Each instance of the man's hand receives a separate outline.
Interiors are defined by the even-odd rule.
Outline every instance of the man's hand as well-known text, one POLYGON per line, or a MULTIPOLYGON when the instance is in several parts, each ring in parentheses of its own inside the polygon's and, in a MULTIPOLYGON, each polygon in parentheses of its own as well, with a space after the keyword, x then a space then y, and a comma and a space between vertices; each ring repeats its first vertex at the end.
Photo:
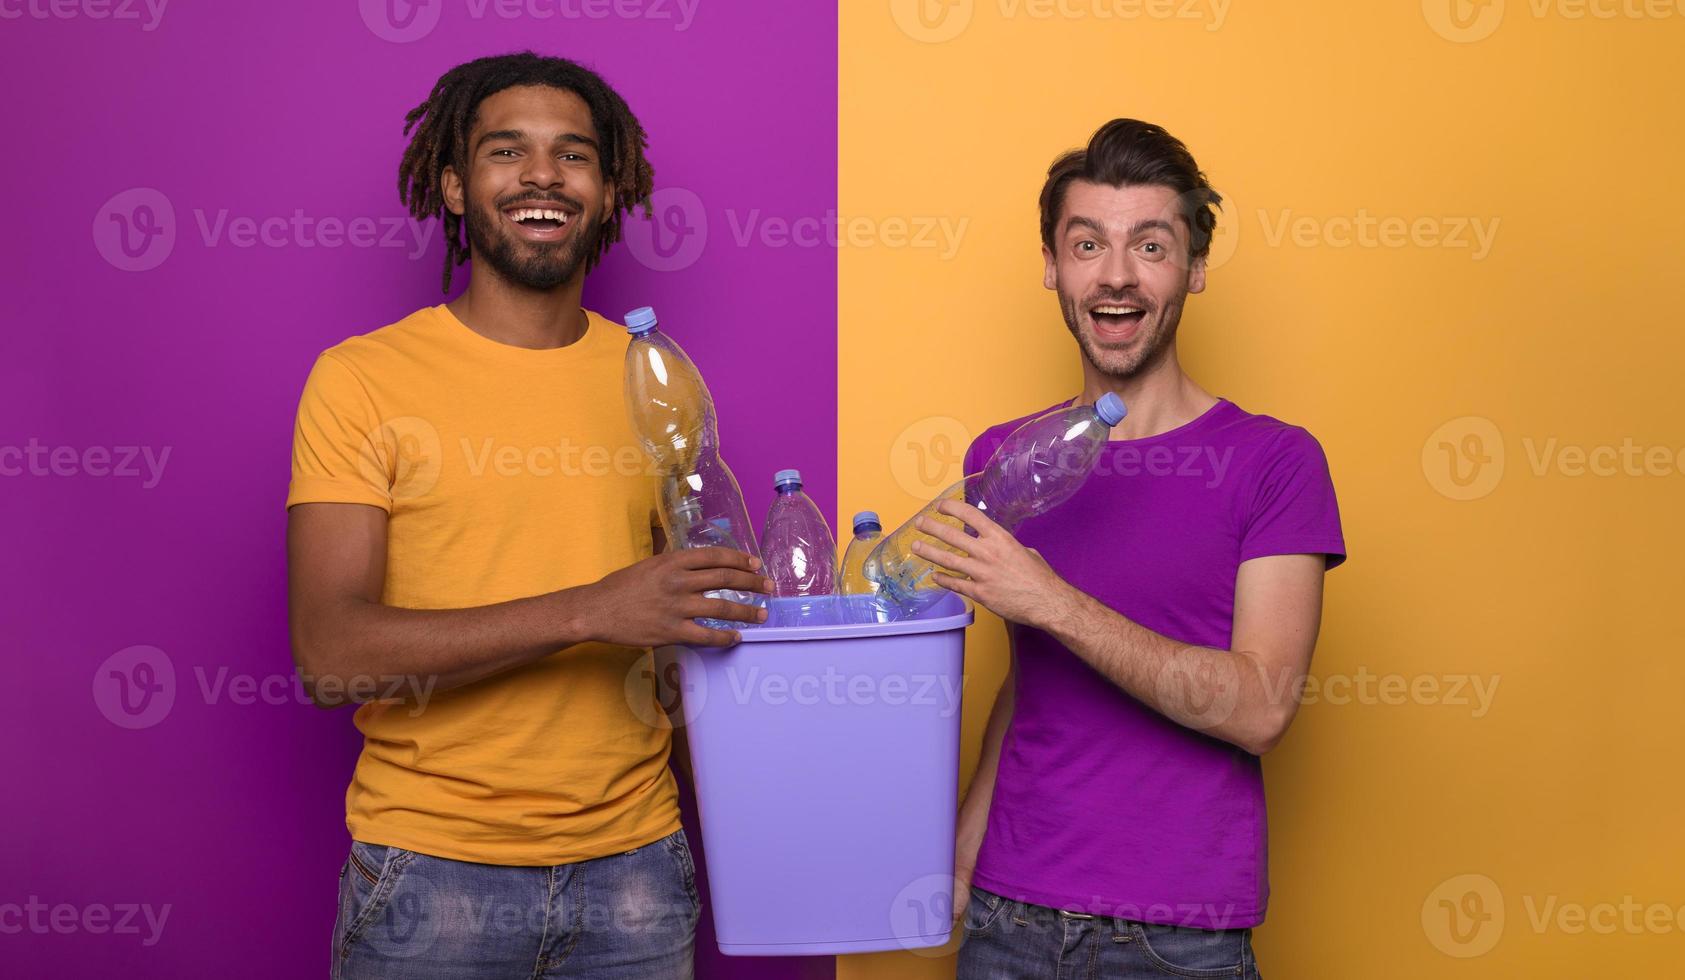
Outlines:
POLYGON ((585 605, 578 620, 591 639, 633 647, 653 647, 675 644, 694 646, 730 646, 740 639, 736 630, 710 629, 693 621, 698 618, 757 623, 765 621, 765 609, 704 595, 711 590, 729 590, 767 594, 773 590, 773 581, 759 574, 760 560, 740 551, 719 546, 661 553, 615 572, 586 588, 585 605))
POLYGON ((970 901, 970 880, 973 873, 971 869, 956 866, 954 880, 954 890, 952 900, 952 912, 951 929, 957 929, 962 923, 970 901))
POLYGON ((958 527, 926 517, 918 520, 917 529, 949 546, 953 552, 917 540, 913 545, 914 554, 951 571, 956 574, 933 573, 934 583, 981 604, 1005 620, 1035 626, 1048 617, 1070 588, 1051 568, 1037 551, 1027 548, 975 506, 949 498, 938 505, 938 513, 964 521, 975 533, 975 538, 958 527))

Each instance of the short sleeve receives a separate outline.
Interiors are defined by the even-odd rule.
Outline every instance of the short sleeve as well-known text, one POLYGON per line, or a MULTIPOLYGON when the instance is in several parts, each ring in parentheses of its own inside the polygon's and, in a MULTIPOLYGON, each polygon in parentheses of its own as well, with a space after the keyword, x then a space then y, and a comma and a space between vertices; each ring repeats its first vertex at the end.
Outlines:
POLYGON ((390 511, 392 504, 391 469, 377 412, 364 386, 351 369, 329 353, 319 356, 307 379, 296 417, 288 507, 301 503, 328 502, 368 504, 390 511))
POLYGON ((1264 453, 1259 475, 1245 519, 1241 541, 1240 561, 1272 555, 1299 554, 1322 554, 1326 557, 1329 570, 1345 561, 1346 551, 1333 483, 1324 451, 1315 438, 1302 428, 1287 428, 1274 438, 1264 453))

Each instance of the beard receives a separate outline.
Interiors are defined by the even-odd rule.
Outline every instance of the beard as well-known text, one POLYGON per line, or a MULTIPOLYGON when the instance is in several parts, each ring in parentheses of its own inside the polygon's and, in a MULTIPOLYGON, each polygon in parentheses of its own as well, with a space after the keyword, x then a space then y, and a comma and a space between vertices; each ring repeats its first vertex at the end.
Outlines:
MULTIPOLYGON (((569 197, 559 195, 552 200, 569 212, 570 220, 583 223, 572 235, 559 242, 529 242, 518 239, 503 226, 502 205, 466 209, 465 216, 469 240, 478 256, 505 279, 534 290, 549 290, 572 280, 590 256, 596 254, 604 222, 601 216, 590 216, 581 203, 569 197)), ((532 195, 521 195, 519 199, 530 199, 532 195)))
POLYGON ((1145 373, 1160 362, 1172 346, 1178 330, 1186 293, 1179 294, 1171 303, 1161 306, 1138 293, 1098 290, 1080 302, 1060 287, 1057 296, 1066 325, 1090 364, 1103 375, 1119 381, 1132 379, 1145 373), (1144 311, 1136 336, 1125 343, 1108 344, 1099 340, 1092 329, 1088 310, 1105 303, 1136 306, 1144 311))

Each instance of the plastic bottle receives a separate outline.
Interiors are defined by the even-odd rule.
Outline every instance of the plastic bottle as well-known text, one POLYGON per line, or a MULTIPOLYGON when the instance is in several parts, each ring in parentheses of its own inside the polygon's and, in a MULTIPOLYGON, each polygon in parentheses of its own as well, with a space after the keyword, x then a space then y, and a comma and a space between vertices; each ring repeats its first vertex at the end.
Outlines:
POLYGON ((882 596, 898 618, 911 618, 945 594, 928 579, 935 567, 912 551, 913 542, 923 539, 936 549, 951 550, 947 545, 915 528, 920 517, 927 517, 963 529, 963 522, 938 512, 937 507, 945 499, 965 500, 1009 531, 1028 518, 1042 514, 1073 496, 1086 479, 1109 437, 1109 430, 1127 414, 1123 401, 1114 393, 1107 393, 1093 406, 1074 406, 1053 410, 1024 422, 1004 440, 979 473, 964 477, 879 543, 864 563, 863 574, 880 587, 882 596))
POLYGON ((624 318, 630 338, 625 361, 624 389, 629 418, 646 451, 662 473, 692 468, 703 447, 718 447, 717 422, 713 400, 698 368, 677 343, 659 330, 653 308, 643 307, 628 312, 624 318))
POLYGON ((863 570, 864 563, 872 550, 883 536, 881 523, 877 514, 871 511, 863 511, 854 515, 852 522, 853 536, 846 549, 838 570, 838 593, 849 595, 874 595, 878 590, 878 585, 865 577, 863 570))
MULTIPOLYGON (((701 452, 689 473, 670 474, 661 479, 661 512, 664 531, 672 548, 727 547, 758 556, 759 552, 737 480, 716 450, 708 448, 701 452)), ((721 589, 708 591, 706 595, 761 608, 766 606, 768 596, 759 593, 721 589)), ((720 621, 704 618, 703 624, 720 628, 720 621)), ((732 623, 735 628, 753 624, 732 623)))
POLYGON ((774 583, 774 597, 831 595, 834 591, 835 543, 828 523, 812 500, 803 491, 799 470, 787 469, 776 472, 774 480, 775 496, 768 513, 762 536, 764 571, 774 583))
MULTIPOLYGON (((630 337, 625 365, 624 391, 630 422, 656 466, 660 486, 661 522, 671 549, 728 546, 760 558, 739 483, 718 450, 717 422, 712 398, 698 368, 675 342, 658 330, 654 309, 644 307, 627 312, 625 321, 630 337)), ((757 593, 715 589, 706 595, 765 608, 768 597, 757 593)), ((720 620, 703 619, 704 625, 721 626, 720 620)))

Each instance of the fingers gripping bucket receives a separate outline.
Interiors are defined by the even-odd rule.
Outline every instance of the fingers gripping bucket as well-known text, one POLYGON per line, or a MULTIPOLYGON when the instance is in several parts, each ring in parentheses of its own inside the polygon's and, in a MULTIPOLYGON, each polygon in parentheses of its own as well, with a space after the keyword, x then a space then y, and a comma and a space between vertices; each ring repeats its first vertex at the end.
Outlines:
POLYGON ((730 649, 665 648, 659 673, 678 682, 683 702, 673 723, 686 725, 719 948, 728 955, 836 954, 940 946, 949 936, 960 737, 964 634, 973 617, 959 597, 949 595, 914 621, 743 629, 743 642, 730 649))

